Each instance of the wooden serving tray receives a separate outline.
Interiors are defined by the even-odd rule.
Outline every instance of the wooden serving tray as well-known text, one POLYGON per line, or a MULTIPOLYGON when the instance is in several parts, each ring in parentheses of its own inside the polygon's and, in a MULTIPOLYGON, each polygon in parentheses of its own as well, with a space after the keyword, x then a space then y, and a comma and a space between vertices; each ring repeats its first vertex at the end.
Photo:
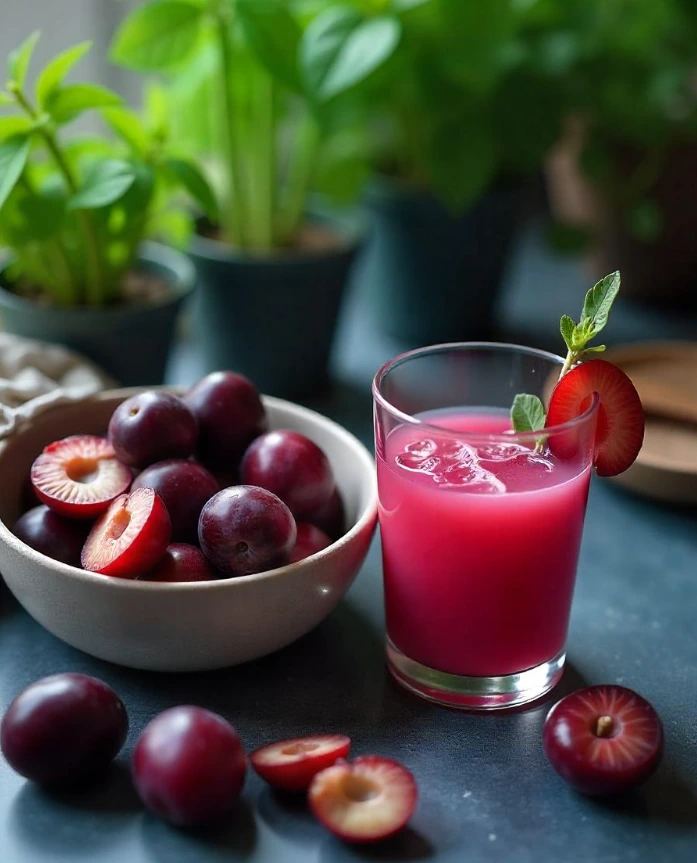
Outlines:
POLYGON ((633 381, 644 404, 646 415, 646 428, 644 444, 636 462, 628 471, 612 480, 632 491, 660 500, 685 504, 697 504, 697 342, 658 342, 637 343, 610 349, 603 356, 623 369, 633 381))

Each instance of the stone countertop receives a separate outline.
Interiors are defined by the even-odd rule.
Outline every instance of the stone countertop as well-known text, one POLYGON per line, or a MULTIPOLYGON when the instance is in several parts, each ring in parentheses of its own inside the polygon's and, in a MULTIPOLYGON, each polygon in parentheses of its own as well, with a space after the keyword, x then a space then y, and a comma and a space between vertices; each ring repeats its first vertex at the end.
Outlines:
MULTIPOLYGON (((318 629, 284 651, 254 663, 214 673, 169 676, 123 669, 91 658, 57 641, 23 612, 4 587, 0 587, 0 712, 20 689, 40 676, 70 669, 95 674, 117 688, 132 717, 129 741, 106 783, 88 792, 52 795, 24 782, 0 762, 0 862, 37 863, 62 861, 98 863, 342 863, 350 860, 531 863, 693 863, 697 850, 697 511, 672 509, 630 496, 604 481, 593 480, 568 646, 568 667, 558 695, 590 683, 620 683, 637 689, 656 706, 666 725, 666 759, 658 772, 643 788, 605 804, 575 794, 548 767, 541 749, 541 727, 550 703, 506 715, 470 715, 433 707, 408 695, 390 680, 384 668, 381 572, 377 540, 347 599, 318 629), (161 709, 186 702, 200 704, 225 714, 237 727, 250 750, 264 740, 320 729, 350 734, 356 752, 384 754, 405 761, 418 777, 422 798, 409 830, 379 848, 350 848, 325 833, 299 803, 276 796, 255 776, 249 776, 237 816, 219 828, 192 832, 175 830, 142 811, 128 782, 127 753, 144 724, 161 709)), ((546 257, 533 230, 524 239, 510 274, 502 314, 502 334, 533 344, 545 327, 553 334, 560 312, 576 308, 585 283, 575 265, 546 257), (537 285, 536 311, 525 298, 532 284, 537 285)), ((340 346, 336 389, 310 405, 338 419, 368 443, 372 435, 368 383, 374 369, 397 350, 372 331, 357 300, 348 310, 340 346)), ((695 337, 695 321, 660 319, 619 307, 613 317, 612 332, 623 340, 651 335, 695 337)), ((195 350, 183 347, 172 369, 172 380, 187 382, 198 376, 195 350)))

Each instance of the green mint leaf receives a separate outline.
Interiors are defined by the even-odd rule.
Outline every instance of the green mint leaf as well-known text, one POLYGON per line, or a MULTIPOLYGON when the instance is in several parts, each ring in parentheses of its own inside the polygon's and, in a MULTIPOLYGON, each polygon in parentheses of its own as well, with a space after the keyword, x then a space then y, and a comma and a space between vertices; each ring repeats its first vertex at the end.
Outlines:
POLYGON ((89 84, 75 84, 61 87, 53 91, 45 106, 46 110, 57 124, 66 124, 87 110, 117 106, 121 104, 121 97, 112 91, 102 86, 89 84))
POLYGON ((29 35, 18 48, 9 54, 7 63, 8 77, 12 81, 21 89, 24 85, 31 58, 40 35, 38 30, 29 35))
POLYGON ((15 135, 0 144, 0 209, 12 191, 23 171, 28 157, 30 143, 27 135, 15 135))
POLYGON ((155 3, 136 7, 120 26, 111 45, 110 56, 116 62, 128 68, 138 71, 156 71, 170 68, 177 65, 186 59, 197 43, 206 12, 200 5, 184 0, 162 0, 155 3))
POLYGON ((513 401, 510 414, 514 431, 519 432, 538 431, 544 428, 546 417, 544 406, 541 400, 536 396, 529 394, 517 394, 513 401))
POLYGON ((569 350, 574 350, 574 337, 576 329, 576 325, 572 318, 567 315, 562 315, 560 322, 560 331, 566 345, 569 350))
POLYGON ((401 23, 397 17, 389 15, 365 18, 355 9, 347 5, 336 5, 319 14, 306 29, 301 43, 300 60, 305 80, 312 94, 320 100, 329 100, 364 80, 392 55, 401 38, 401 23))
POLYGON ((0 91, 0 107, 6 106, 14 104, 14 100, 11 95, 3 91, 0 91))
POLYGON ((39 107, 43 108, 70 70, 91 48, 93 42, 85 41, 74 46, 60 53, 49 62, 39 75, 36 86, 36 99, 39 107))
POLYGON ((69 202, 68 209, 97 209, 117 201, 130 187, 135 179, 135 173, 133 167, 126 161, 115 159, 107 159, 95 163, 92 169, 87 175, 81 188, 69 202))
POLYGON ((600 345, 596 346, 592 346, 584 349, 582 354, 601 353, 606 350, 606 345, 600 345))
POLYGON ((618 270, 604 278, 588 291, 585 299, 582 313, 581 322, 589 336, 587 341, 600 333, 607 323, 612 305, 619 291, 621 279, 618 270))

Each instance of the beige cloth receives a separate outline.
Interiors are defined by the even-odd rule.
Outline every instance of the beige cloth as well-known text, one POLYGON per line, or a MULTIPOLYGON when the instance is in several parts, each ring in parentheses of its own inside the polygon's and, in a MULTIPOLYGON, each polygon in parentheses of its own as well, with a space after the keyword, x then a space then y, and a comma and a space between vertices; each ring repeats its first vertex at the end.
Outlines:
POLYGON ((61 346, 39 342, 0 332, 0 439, 16 431, 20 425, 48 408, 61 403, 82 399, 112 385, 108 376, 84 357, 61 346))

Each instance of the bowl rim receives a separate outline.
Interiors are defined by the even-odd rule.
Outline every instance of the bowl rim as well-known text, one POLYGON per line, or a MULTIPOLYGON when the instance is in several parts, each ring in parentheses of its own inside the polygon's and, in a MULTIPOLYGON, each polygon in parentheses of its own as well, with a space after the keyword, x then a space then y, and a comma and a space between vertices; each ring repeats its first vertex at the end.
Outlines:
MULTIPOLYGON (((362 472, 361 488, 369 490, 369 500, 348 532, 322 550, 300 561, 258 573, 198 582, 153 582, 109 576, 91 572, 53 559, 33 549, 18 538, 0 517, 0 542, 8 545, 17 553, 38 565, 47 566, 56 574, 101 587, 107 590, 128 590, 144 592, 170 592, 213 591, 231 589, 234 584, 240 589, 248 584, 270 581, 296 573, 332 556, 343 546, 347 545, 365 530, 374 527, 377 519, 377 484, 374 458, 363 443, 343 426, 314 410, 284 399, 262 395, 265 406, 285 409, 299 417, 323 426, 340 439, 351 449, 362 472)), ((42 421, 51 413, 80 403, 106 401, 116 398, 123 400, 145 389, 163 389, 183 393, 187 388, 175 386, 158 387, 133 387, 104 390, 85 399, 53 406, 35 418, 42 421)), ((0 454, 33 426, 28 423, 0 443, 0 454)))

